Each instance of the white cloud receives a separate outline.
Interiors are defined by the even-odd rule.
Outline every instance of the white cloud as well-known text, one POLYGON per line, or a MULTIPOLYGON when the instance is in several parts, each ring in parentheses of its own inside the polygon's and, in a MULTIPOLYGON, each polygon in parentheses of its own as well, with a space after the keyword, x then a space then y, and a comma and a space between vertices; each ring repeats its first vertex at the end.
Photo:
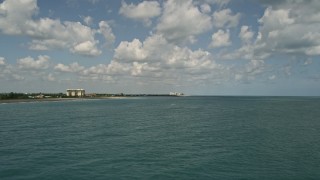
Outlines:
POLYGON ((316 55, 320 55, 320 45, 316 46, 314 46, 308 49, 307 48, 305 53, 308 55, 312 55, 310 56, 316 55))
MULTIPOLYGON (((138 81, 143 84, 151 83, 155 81, 176 86, 178 81, 182 84, 187 83, 197 80, 197 83, 201 83, 208 78, 220 73, 224 67, 216 63, 209 52, 199 49, 194 51, 186 47, 179 47, 167 41, 162 35, 155 34, 142 41, 134 38, 131 42, 125 41, 121 42, 115 51, 114 59, 108 64, 101 64, 86 68, 82 68, 78 71, 76 73, 81 76, 80 78, 84 80, 101 80, 115 83, 117 81, 124 83, 125 82, 130 82, 135 76, 135 81, 138 81)), ((55 68, 56 71, 69 72, 74 72, 70 66, 71 65, 58 64, 55 68)))
MULTIPOLYGON (((255 80, 257 80, 256 78, 261 75, 263 74, 264 75, 267 71, 267 67, 264 61, 262 60, 249 60, 243 67, 231 68, 230 72, 231 70, 232 72, 230 73, 234 73, 234 80, 248 84, 255 80)), ((266 78, 270 80, 274 80, 275 79, 275 76, 270 76, 266 78), (273 77, 274 79, 272 79, 273 77)))
POLYGON ((108 65, 102 64, 98 64, 98 65, 90 67, 90 68, 84 70, 83 73, 85 75, 100 74, 107 74, 108 72, 108 65))
POLYGON ((228 28, 235 27, 239 24, 239 22, 241 15, 240 13, 235 14, 234 15, 230 9, 222 9, 224 10, 216 11, 213 14, 213 24, 214 26, 219 28, 226 27, 228 28))
POLYGON ((112 31, 112 29, 109 24, 105 21, 100 21, 99 26, 99 33, 101 33, 104 37, 107 43, 107 45, 109 45, 113 44, 115 40, 115 36, 112 31))
POLYGON ((62 72, 73 72, 69 66, 59 63, 60 64, 58 64, 53 68, 56 70, 62 72))
POLYGON ((319 33, 320 19, 319 21, 320 14, 319 10, 320 5, 320 1, 315 0, 305 1, 295 1, 289 0, 273 4, 266 9, 263 15, 259 20, 260 25, 259 32, 261 34, 260 39, 257 40, 257 44, 261 48, 256 48, 256 52, 266 52, 274 54, 280 53, 283 54, 302 54, 312 56, 320 55, 320 31, 319 33))
POLYGON ((54 69, 60 72, 72 72, 77 73, 75 72, 80 72, 85 69, 85 67, 80 65, 76 62, 73 63, 69 64, 71 65, 65 65, 60 63, 55 66, 54 69))
POLYGON ((255 33, 251 31, 248 26, 243 26, 242 25, 241 30, 239 34, 239 38, 243 41, 242 42, 246 43, 250 43, 252 41, 254 34, 255 33))
POLYGON ((161 8, 159 2, 155 1, 144 1, 136 5, 132 4, 127 4, 126 2, 122 1, 122 5, 119 11, 119 13, 125 16, 125 17, 140 21, 142 21, 148 26, 152 25, 151 24, 151 18, 159 16, 161 13, 161 8))
MULTIPOLYGON (((121 64, 126 64, 127 68, 129 64, 131 69, 132 75, 150 75, 150 73, 155 76, 159 75, 172 70, 173 71, 178 69, 182 71, 187 74, 202 74, 207 72, 217 67, 218 67, 214 62, 209 52, 200 49, 195 51, 193 51, 186 47, 180 47, 170 43, 161 35, 153 35, 147 38, 144 42, 141 42, 137 39, 135 39, 131 42, 121 42, 116 50, 115 57, 115 61, 121 64)), ((169 72, 175 74, 177 72, 169 72)))
POLYGON ((37 59, 35 59, 29 56, 25 58, 19 59, 18 59, 17 63, 19 68, 22 69, 27 69, 36 70, 47 69, 49 66, 49 62, 50 58, 49 56, 41 55, 37 57, 39 58, 37 59))
POLYGON ((83 17, 83 20, 86 25, 91 26, 93 23, 93 18, 90 16, 87 16, 83 17))
POLYGON ((37 13, 38 9, 36 0, 6 0, 0 4, 0 31, 5 34, 14 35, 23 35, 33 38, 29 48, 33 50, 47 50, 59 48, 62 49, 64 48, 69 49, 74 53, 79 53, 80 55, 95 56, 100 55, 101 53, 97 46, 98 41, 94 38, 97 33, 102 33, 106 37, 106 41, 110 40, 113 44, 114 38, 111 29, 105 22, 101 23, 100 30, 96 30, 77 22, 66 21, 62 22, 58 19, 56 20, 48 18, 41 18, 37 20, 34 19, 33 15, 37 13))
POLYGON ((146 63, 143 63, 133 62, 131 70, 131 75, 134 76, 140 76, 144 74, 144 72, 150 72, 160 70, 157 67, 153 67, 148 65, 148 63, 144 62, 146 63))
POLYGON ((293 18, 289 17, 290 9, 284 9, 274 10, 270 7, 265 10, 263 17, 257 21, 265 25, 265 28, 269 30, 277 29, 279 27, 284 27, 288 25, 292 24, 296 21, 293 18))
POLYGON ((147 52, 143 49, 142 44, 138 39, 134 39, 132 42, 124 41, 123 40, 115 50, 115 59, 118 59, 127 62, 137 61, 141 61, 145 60, 147 56, 147 52))
POLYGON ((231 45, 230 38, 229 30, 225 31, 224 31, 220 29, 217 32, 212 35, 212 41, 210 45, 210 47, 216 48, 217 47, 222 47, 229 46, 231 45))
POLYGON ((210 13, 211 12, 211 8, 210 5, 206 4, 202 4, 200 7, 201 12, 204 13, 210 13))
POLYGON ((5 0, 0 5, 0 29, 3 33, 13 35, 17 35, 25 33, 24 25, 32 18, 33 14, 34 15, 38 12, 37 1, 35 0, 5 0))
POLYGON ((81 75, 92 77, 99 77, 99 75, 113 75, 115 76, 119 75, 121 76, 130 72, 130 65, 126 63, 120 63, 116 61, 111 61, 111 63, 106 65, 107 64, 99 64, 95 66, 90 67, 82 71, 81 75))
MULTIPOLYGON (((22 74, 22 70, 15 66, 13 66, 10 64, 5 63, 5 62, 3 57, 0 57, 0 80, 14 81, 21 81, 25 79, 25 78, 22 74)), ((30 70, 34 70, 36 69, 32 69, 30 70)))
POLYGON ((73 53, 84 55, 95 56, 101 55, 99 54, 103 53, 99 50, 95 48, 95 47, 97 43, 95 42, 90 41, 86 41, 81 43, 80 43, 74 46, 71 50, 73 53))
POLYGON ((0 66, 2 66, 6 64, 5 62, 5 58, 4 57, 0 57, 0 66))
POLYGON ((197 74, 205 74, 214 69, 218 67, 212 59, 212 58, 209 52, 201 50, 201 49, 194 51, 193 51, 188 48, 182 48, 175 46, 174 50, 173 51, 167 59, 167 64, 176 68, 185 68, 186 72, 184 73, 197 74))
POLYGON ((254 75, 262 73, 265 68, 265 64, 263 60, 251 60, 246 66, 246 73, 252 75, 254 75))
POLYGON ((211 21, 211 17, 206 14, 200 12, 198 7, 194 5, 191 0, 169 0, 164 3, 164 10, 163 14, 160 19, 160 21, 156 28, 158 33, 162 34, 168 40, 172 42, 176 42, 180 43, 191 42, 195 40, 195 36, 205 32, 211 29, 212 25, 211 21))
MULTIPOLYGON (((295 1, 289 0, 275 3, 267 2, 272 4, 266 8, 264 13, 261 18, 258 19, 259 26, 256 38, 254 39, 255 33, 247 26, 242 25, 239 37, 243 43, 240 48, 232 52, 226 52, 221 57, 224 59, 265 59, 271 56, 288 55, 292 58, 302 58, 308 58, 303 56, 320 56, 320 33, 319 31, 320 21, 313 18, 315 16, 320 15, 320 14, 315 7, 320 7, 320 1, 295 1)), ((286 74, 290 74, 290 72, 287 68, 286 74)))
POLYGON ((58 49, 62 49, 63 47, 67 47, 69 46, 67 41, 63 41, 58 39, 44 39, 42 40, 31 40, 33 41, 29 43, 29 49, 34 50, 41 50, 58 49))

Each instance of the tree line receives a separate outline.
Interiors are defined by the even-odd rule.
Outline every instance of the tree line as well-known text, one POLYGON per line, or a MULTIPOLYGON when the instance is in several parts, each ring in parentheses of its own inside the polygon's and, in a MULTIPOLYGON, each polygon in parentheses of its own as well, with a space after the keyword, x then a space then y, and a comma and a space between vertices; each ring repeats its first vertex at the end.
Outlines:
POLYGON ((11 92, 9 93, 0 93, 0 100, 11 99, 24 99, 37 98, 41 97, 50 98, 63 98, 67 96, 63 93, 29 93, 21 93, 11 92))

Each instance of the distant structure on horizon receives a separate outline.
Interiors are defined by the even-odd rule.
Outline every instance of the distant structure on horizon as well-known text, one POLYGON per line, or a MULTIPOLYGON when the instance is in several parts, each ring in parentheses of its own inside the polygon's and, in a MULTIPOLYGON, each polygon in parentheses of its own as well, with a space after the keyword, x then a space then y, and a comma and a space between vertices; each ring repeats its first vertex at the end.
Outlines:
POLYGON ((172 96, 184 96, 184 94, 180 92, 170 92, 169 95, 172 96))
POLYGON ((67 89, 66 92, 66 96, 71 97, 84 97, 85 95, 85 90, 83 89, 67 89))

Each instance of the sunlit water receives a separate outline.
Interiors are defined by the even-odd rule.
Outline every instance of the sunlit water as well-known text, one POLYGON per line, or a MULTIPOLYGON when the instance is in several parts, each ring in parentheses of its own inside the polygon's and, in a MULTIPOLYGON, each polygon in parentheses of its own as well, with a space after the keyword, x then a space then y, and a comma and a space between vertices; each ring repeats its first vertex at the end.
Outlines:
POLYGON ((67 101, 59 102, 19 103, 0 104, 0 179, 157 179, 320 179, 320 98, 313 97, 150 97, 142 98, 67 101))

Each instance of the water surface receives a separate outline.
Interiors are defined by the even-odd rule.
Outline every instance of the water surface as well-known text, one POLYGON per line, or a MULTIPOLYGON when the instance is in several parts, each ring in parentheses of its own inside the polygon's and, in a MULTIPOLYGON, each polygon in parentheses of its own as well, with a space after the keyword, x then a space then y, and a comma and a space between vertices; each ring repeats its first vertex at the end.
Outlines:
POLYGON ((0 104, 0 179, 320 179, 320 173, 320 98, 316 97, 149 97, 145 98, 111 99, 26 103, 0 104))

